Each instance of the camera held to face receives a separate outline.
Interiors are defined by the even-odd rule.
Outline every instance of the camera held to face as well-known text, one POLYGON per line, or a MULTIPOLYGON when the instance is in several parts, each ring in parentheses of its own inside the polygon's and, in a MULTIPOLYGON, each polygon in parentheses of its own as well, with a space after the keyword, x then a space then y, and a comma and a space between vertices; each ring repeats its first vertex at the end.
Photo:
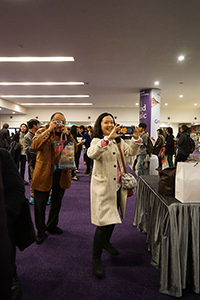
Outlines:
POLYGON ((57 122, 56 120, 57 126, 57 127, 61 127, 63 124, 63 122, 59 120, 57 122))

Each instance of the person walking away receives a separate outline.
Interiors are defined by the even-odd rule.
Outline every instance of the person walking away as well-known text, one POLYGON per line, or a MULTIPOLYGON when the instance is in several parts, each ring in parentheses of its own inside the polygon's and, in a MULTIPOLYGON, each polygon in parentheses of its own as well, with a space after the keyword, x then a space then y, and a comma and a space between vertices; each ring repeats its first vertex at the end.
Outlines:
POLYGON ((60 170, 58 167, 58 161, 59 155, 56 157, 56 151, 62 141, 73 141, 74 143, 75 153, 77 148, 74 139, 65 125, 66 122, 65 117, 61 112, 56 112, 51 116, 50 121, 44 128, 37 130, 31 142, 31 147, 37 151, 36 162, 31 185, 32 189, 34 189, 34 212, 37 231, 36 243, 41 244, 44 240, 46 236, 46 231, 52 234, 62 234, 63 230, 57 226, 59 221, 59 214, 61 207, 61 203, 66 189, 71 188, 71 170, 60 170), (45 216, 46 204, 49 198, 50 189, 52 190, 49 214, 47 224, 45 224, 45 216))
POLYGON ((157 131, 158 137, 155 143, 154 148, 153 154, 154 154, 158 156, 158 165, 159 164, 157 168, 156 169, 157 171, 161 171, 162 169, 162 157, 158 155, 160 151, 163 146, 165 141, 164 134, 162 129, 158 129, 157 131))
POLYGON ((167 127, 169 128, 166 128, 166 138, 164 146, 166 149, 165 153, 167 156, 167 162, 168 160, 169 167, 173 167, 173 155, 175 154, 174 143, 175 143, 173 133, 173 129, 171 127, 167 127))
POLYGON ((144 123, 140 123, 138 127, 139 129, 140 138, 142 139, 142 144, 141 144, 137 153, 135 169, 135 172, 138 177, 142 175, 144 175, 144 161, 146 157, 147 153, 147 149, 148 137, 146 132, 145 131, 147 127, 148 126, 144 123))
POLYGON ((75 158, 76 170, 73 170, 71 171, 72 175, 71 179, 77 181, 78 179, 78 177, 76 175, 77 170, 78 170, 80 154, 81 152, 82 146, 84 143, 84 141, 78 142, 77 137, 79 128, 75 125, 72 126, 70 131, 73 137, 76 142, 78 149, 75 154, 75 158))
POLYGON ((139 132, 137 126, 135 130, 129 146, 123 139, 120 138, 121 134, 117 134, 122 126, 115 125, 114 117, 109 113, 105 112, 100 115, 97 119, 94 126, 93 137, 91 144, 88 150, 88 156, 95 161, 92 174, 90 192, 91 190, 91 223, 97 226, 95 232, 93 241, 92 260, 93 269, 94 273, 98 278, 102 278, 104 273, 101 261, 102 250, 105 249, 112 255, 118 255, 118 250, 109 242, 116 223, 122 223, 118 209, 120 208, 122 218, 124 218, 127 195, 127 190, 121 187, 121 172, 123 172, 123 165, 120 152, 118 146, 120 147, 123 157, 136 155, 138 149, 142 140, 139 137, 139 132))
POLYGON ((23 122, 20 126, 20 130, 14 135, 12 141, 15 141, 21 145, 20 151, 19 154, 19 160, 17 161, 17 165, 18 171, 20 168, 20 174, 23 180, 25 185, 29 184, 28 183, 28 182, 24 180, 25 171, 26 163, 26 155, 23 144, 24 137, 25 135, 28 131, 28 126, 24 123, 23 122))
POLYGON ((88 133, 85 129, 84 125, 81 125, 80 127, 80 131, 82 135, 82 141, 84 141, 85 148, 86 148, 85 152, 85 156, 86 166, 87 166, 86 171, 81 175, 84 176, 89 176, 91 173, 91 169, 92 161, 90 157, 88 157, 87 152, 88 148, 90 147, 91 139, 90 135, 88 133))
MULTIPOLYGON (((36 131, 40 128, 40 122, 36 119, 32 119, 28 121, 28 125, 29 129, 28 133, 24 136, 23 144, 26 155, 27 160, 30 173, 30 182, 32 181, 33 173, 35 167, 37 151, 32 148, 31 146, 31 142, 34 136, 36 131)), ((30 205, 34 203, 34 191, 30 186, 30 190, 31 198, 29 201, 30 205)))
POLYGON ((9 124, 8 123, 4 123, 2 129, 0 131, 0 148, 4 148, 4 149, 8 150, 11 141, 8 128, 9 128, 9 124))

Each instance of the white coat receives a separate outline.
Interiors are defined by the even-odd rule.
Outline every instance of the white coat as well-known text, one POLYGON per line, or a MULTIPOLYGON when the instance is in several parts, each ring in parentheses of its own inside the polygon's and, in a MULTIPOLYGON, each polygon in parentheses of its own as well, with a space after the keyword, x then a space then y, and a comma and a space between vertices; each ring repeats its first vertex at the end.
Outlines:
MULTIPOLYGON (((102 148, 102 139, 94 138, 87 152, 87 154, 90 158, 94 160, 94 163, 91 181, 90 192, 91 190, 91 222, 98 226, 102 226, 111 224, 122 223, 117 206, 117 161, 118 163, 122 174, 123 172, 123 166, 120 153, 117 144, 115 140, 110 144, 102 148)), ((129 146, 122 138, 120 143, 120 147, 124 156, 132 156, 136 155, 140 144, 135 143, 135 139, 132 138, 129 146)), ((121 199, 120 208, 122 219, 125 215, 126 202, 127 198, 127 190, 121 188, 121 199)))

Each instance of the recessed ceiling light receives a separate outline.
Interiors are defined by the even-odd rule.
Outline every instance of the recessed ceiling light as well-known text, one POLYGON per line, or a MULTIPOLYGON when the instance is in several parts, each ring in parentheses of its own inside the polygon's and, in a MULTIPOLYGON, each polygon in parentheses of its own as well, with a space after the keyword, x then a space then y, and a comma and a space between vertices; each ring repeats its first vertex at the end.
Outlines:
POLYGON ((94 104, 92 103, 43 103, 39 102, 41 103, 19 103, 23 106, 89 106, 94 104))
POLYGON ((84 85, 84 82, 0 82, 0 85, 6 86, 10 86, 15 85, 21 86, 25 85, 24 86, 45 85, 50 85, 48 86, 53 85, 84 85))
POLYGON ((196 106, 197 104, 198 103, 193 104, 196 106))
POLYGON ((180 98, 183 98, 183 95, 179 95, 180 98))
POLYGON ((186 58, 182 55, 181 54, 178 58, 179 61, 181 61, 185 59, 186 58))
POLYGON ((159 85, 159 81, 155 81, 154 83, 155 85, 159 85))
POLYGON ((11 112, 14 114, 15 114, 15 112, 11 112))
POLYGON ((1 97, 6 98, 85 98, 90 96, 88 95, 1 95, 1 97))
POLYGON ((165 103, 166 107, 168 104, 169 103, 165 103))
POLYGON ((140 104, 136 103, 136 107, 137 106, 140 104))
POLYGON ((0 108, 1 111, 3 109, 1 108, 0 108))
POLYGON ((0 57, 0 62, 62 62, 71 61, 75 61, 74 57, 70 57, 66 56, 67 57, 54 56, 56 57, 0 57))

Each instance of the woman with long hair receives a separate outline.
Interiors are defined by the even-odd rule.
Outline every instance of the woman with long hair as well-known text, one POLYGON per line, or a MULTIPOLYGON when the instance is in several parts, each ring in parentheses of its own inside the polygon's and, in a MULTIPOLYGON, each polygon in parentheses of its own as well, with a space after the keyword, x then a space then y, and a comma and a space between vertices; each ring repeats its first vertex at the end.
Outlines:
POLYGON ((118 251, 110 242, 110 240, 115 224, 121 222, 119 211, 120 208, 122 218, 124 218, 127 195, 127 191, 121 187, 121 175, 124 171, 120 151, 118 147, 120 147, 123 157, 136 155, 138 149, 141 143, 138 129, 136 126, 129 145, 122 139, 119 133, 121 126, 116 124, 113 116, 109 113, 105 112, 100 115, 97 119, 94 126, 93 137, 91 144, 88 150, 88 156, 94 160, 94 164, 91 181, 91 223, 97 226, 94 236, 93 242, 92 261, 94 274, 99 278, 102 278, 104 272, 101 263, 102 250, 105 249, 112 255, 117 255, 118 251))

